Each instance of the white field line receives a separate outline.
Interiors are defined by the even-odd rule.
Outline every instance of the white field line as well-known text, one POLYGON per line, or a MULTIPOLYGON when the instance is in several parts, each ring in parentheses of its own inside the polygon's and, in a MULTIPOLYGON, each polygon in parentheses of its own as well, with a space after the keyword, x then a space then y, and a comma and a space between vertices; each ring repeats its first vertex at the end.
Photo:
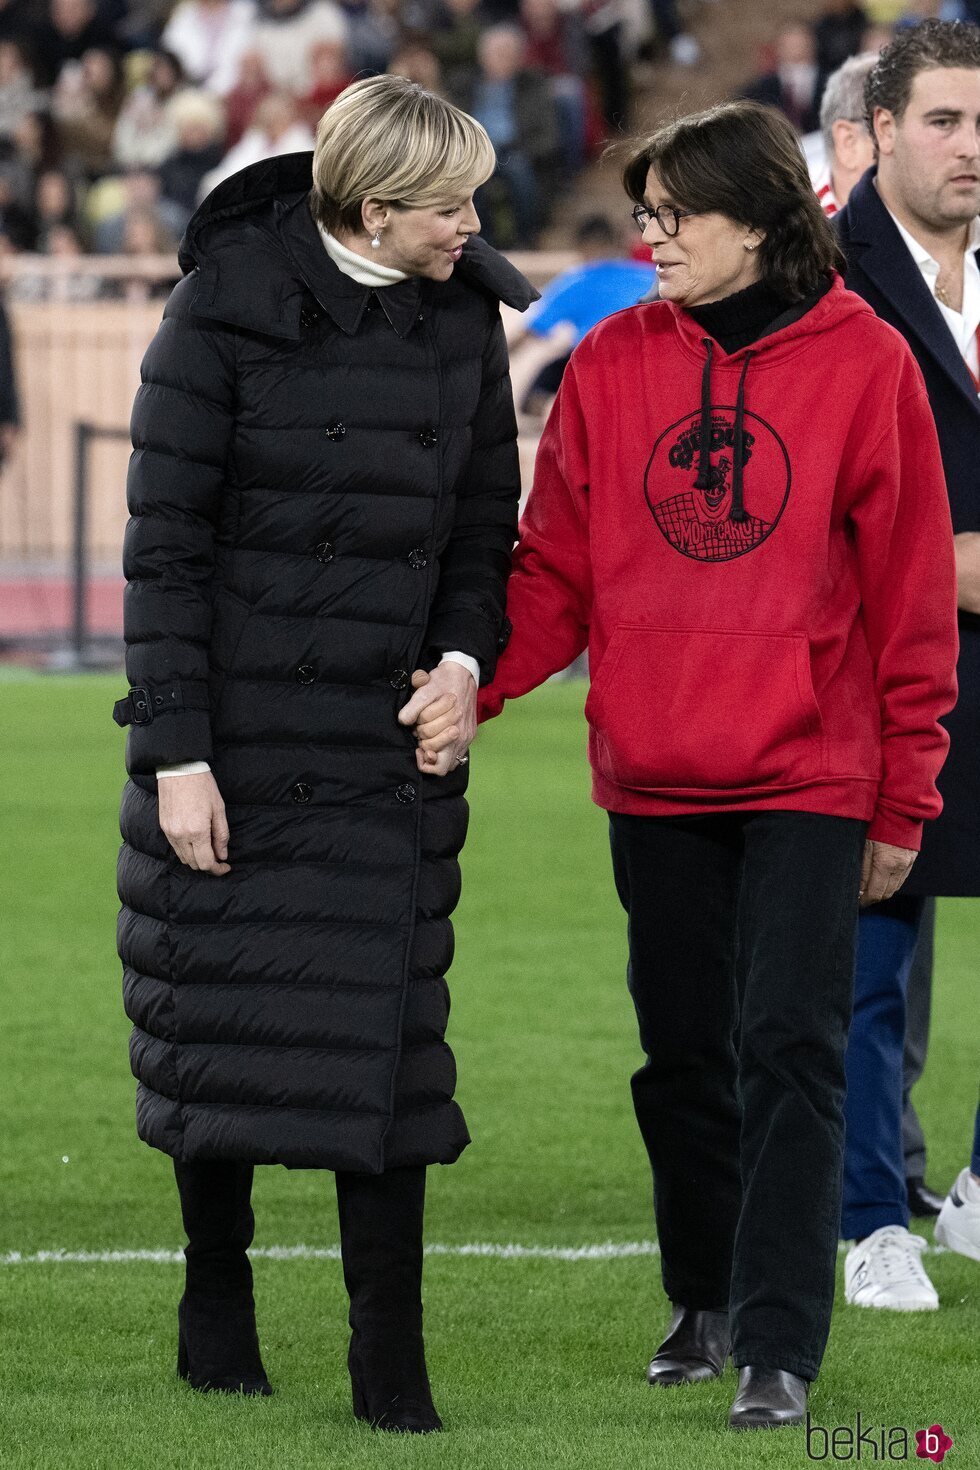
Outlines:
MULTIPOLYGON (((650 1241, 610 1242, 571 1247, 473 1242, 454 1245, 431 1243, 425 1247, 425 1255, 434 1257, 477 1258, 501 1260, 547 1260, 572 1263, 606 1261, 660 1255, 658 1243, 650 1241)), ((0 1266, 59 1265, 126 1265, 139 1263, 178 1264, 184 1261, 183 1250, 153 1249, 83 1250, 51 1249, 32 1252, 11 1251, 0 1254, 0 1266)), ((252 1258, 279 1261, 306 1260, 340 1260, 339 1246, 321 1247, 295 1245, 252 1248, 249 1253, 252 1258)), ((927 1245, 924 1252, 929 1255, 946 1254, 945 1246, 927 1245)))

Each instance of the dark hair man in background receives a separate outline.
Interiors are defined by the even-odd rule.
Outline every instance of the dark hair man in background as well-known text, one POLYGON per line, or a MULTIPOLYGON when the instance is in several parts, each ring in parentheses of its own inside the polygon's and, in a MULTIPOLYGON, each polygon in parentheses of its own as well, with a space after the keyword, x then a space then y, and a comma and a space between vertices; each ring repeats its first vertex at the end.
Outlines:
POLYGON ((813 31, 804 21, 790 20, 783 24, 777 34, 774 44, 775 57, 773 69, 755 78, 742 89, 740 96, 779 108, 802 135, 815 131, 819 124, 820 77, 813 31))
MULTIPOLYGON (((918 1213, 930 1206, 914 1163, 903 1166, 902 1120, 906 988, 927 901, 945 895, 980 896, 980 476, 980 365, 976 351, 980 319, 980 28, 969 23, 931 21, 899 33, 869 75, 866 90, 867 118, 875 139, 877 165, 859 181, 835 223, 848 260, 847 283, 907 339, 923 372, 939 435, 956 541, 960 633, 959 702, 946 720, 952 747, 939 782, 945 810, 925 835, 921 855, 900 895, 863 912, 860 924, 854 1018, 847 1055, 847 1137, 842 1235, 856 1240, 845 1265, 846 1298, 853 1304, 907 1310, 936 1308, 939 1300, 921 1265, 921 1239, 908 1233, 910 1195, 918 1213)), ((921 1020, 913 1048, 924 1061, 928 1008, 928 988, 909 997, 921 1020)), ((927 988, 932 974, 929 948, 915 972, 927 988)), ((929 945, 931 913, 922 939, 929 945)))

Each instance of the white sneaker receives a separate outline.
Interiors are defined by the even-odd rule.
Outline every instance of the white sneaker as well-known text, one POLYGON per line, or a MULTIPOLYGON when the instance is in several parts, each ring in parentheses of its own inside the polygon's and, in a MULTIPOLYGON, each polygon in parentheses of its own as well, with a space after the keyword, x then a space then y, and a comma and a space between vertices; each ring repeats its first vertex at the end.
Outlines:
POLYGON ((922 1265, 921 1255, 926 1243, 923 1238, 898 1225, 880 1228, 850 1248, 845 1259, 845 1298, 848 1303, 859 1306, 900 1311, 936 1310, 939 1305, 938 1296, 922 1265))
POLYGON ((980 1202, 974 1198, 978 1191, 978 1186, 970 1184, 970 1169, 963 1169, 944 1201, 935 1225, 935 1237, 937 1242, 958 1253, 980 1262, 980 1202))

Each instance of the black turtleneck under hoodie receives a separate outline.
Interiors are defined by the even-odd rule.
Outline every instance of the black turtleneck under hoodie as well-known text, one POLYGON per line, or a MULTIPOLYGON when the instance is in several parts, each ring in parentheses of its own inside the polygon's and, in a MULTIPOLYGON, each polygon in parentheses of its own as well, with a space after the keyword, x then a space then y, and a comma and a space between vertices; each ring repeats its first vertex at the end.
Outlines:
MULTIPOLYGON (((711 484, 711 371, 714 343, 718 342, 726 354, 732 354, 801 319, 830 289, 831 281, 829 277, 816 292, 795 302, 762 280, 721 300, 685 309, 707 335, 703 338, 706 354, 702 380, 699 457, 696 488, 709 489, 711 484)), ((742 475, 745 381, 753 352, 745 353, 736 400, 734 438, 734 462, 731 519, 736 522, 746 521, 747 515, 744 507, 742 475)))
POLYGON ((796 304, 765 281, 760 280, 725 298, 702 305, 684 308, 706 333, 721 345, 726 354, 734 353, 787 324, 780 319, 792 308, 798 308, 801 316, 814 302, 813 298, 796 304))

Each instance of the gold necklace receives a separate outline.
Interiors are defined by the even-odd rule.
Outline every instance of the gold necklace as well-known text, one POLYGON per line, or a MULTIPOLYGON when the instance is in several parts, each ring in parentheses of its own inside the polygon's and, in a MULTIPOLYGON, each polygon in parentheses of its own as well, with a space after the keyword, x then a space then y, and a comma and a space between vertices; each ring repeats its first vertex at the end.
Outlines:
POLYGON ((951 303, 948 292, 945 287, 936 283, 935 293, 936 299, 944 306, 951 309, 951 303))

